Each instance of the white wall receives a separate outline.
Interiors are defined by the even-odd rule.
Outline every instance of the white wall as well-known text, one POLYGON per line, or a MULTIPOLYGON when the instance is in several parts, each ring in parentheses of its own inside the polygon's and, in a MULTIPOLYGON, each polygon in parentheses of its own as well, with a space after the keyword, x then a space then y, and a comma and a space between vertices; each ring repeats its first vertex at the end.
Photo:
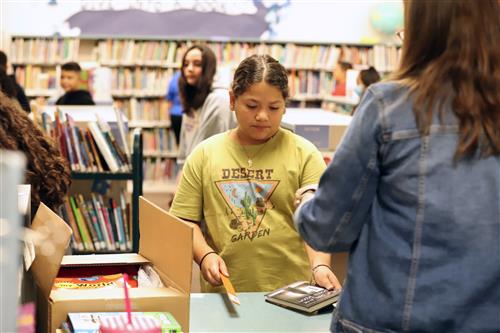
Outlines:
MULTIPOLYGON (((384 38, 371 28, 370 21, 370 12, 377 3, 384 2, 380 0, 365 0, 361 1, 357 0, 336 0, 324 1, 294 1, 292 5, 277 30, 280 39, 289 40, 312 41, 328 41, 357 43, 365 41, 369 41, 378 42, 384 38)), ((395 4, 400 4, 400 1, 396 1, 395 4)), ((392 35, 390 39, 392 42, 392 35)))
MULTIPOLYGON (((292 0, 291 5, 282 11, 281 23, 274 29, 277 33, 275 38, 279 40, 340 42, 350 43, 395 41, 394 36, 385 36, 374 31, 370 24, 370 15, 375 5, 382 3, 389 3, 399 7, 402 0, 292 0)), ((68 17, 81 9, 84 3, 93 8, 104 8, 111 6, 116 9, 141 6, 148 10, 163 10, 178 7, 192 7, 196 1, 181 2, 177 1, 137 1, 129 0, 111 1, 57 0, 57 5, 49 5, 49 0, 0 0, 0 27, 4 33, 12 35, 51 35, 57 32, 61 32, 65 35, 78 33, 78 31, 69 31, 63 22, 68 17)), ((252 7, 248 0, 239 0, 233 3, 225 0, 219 3, 218 7, 225 6, 228 12, 235 13, 239 8, 241 12, 248 12, 252 7)), ((208 1, 198 1, 198 8, 207 10, 200 4, 208 1)), ((284 1, 264 1, 267 5, 284 1)))

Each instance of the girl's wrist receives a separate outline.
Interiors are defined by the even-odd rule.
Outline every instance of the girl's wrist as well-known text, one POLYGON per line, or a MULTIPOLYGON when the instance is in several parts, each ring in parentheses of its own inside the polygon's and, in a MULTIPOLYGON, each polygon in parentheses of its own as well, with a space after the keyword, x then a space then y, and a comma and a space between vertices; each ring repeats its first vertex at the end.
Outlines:
POLYGON ((333 272, 332 268, 329 265, 325 264, 318 264, 314 266, 311 270, 313 274, 321 267, 323 267, 327 268, 332 272, 333 272))
POLYGON ((316 192, 317 188, 317 184, 311 184, 313 185, 306 186, 300 189, 300 196, 304 197, 303 196, 307 193, 311 193, 314 194, 316 192))
POLYGON ((218 255, 217 252, 213 251, 208 251, 208 252, 204 254, 200 260, 198 266, 199 264, 199 266, 201 270, 203 262, 209 255, 213 254, 218 255))

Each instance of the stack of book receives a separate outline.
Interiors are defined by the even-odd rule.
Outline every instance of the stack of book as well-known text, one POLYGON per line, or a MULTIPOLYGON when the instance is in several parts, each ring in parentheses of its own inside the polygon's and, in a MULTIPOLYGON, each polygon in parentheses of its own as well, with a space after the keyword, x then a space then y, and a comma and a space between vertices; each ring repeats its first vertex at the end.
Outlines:
POLYGON ((85 199, 82 194, 66 197, 65 202, 59 209, 59 215, 66 221, 73 231, 72 241, 71 245, 73 250, 80 252, 119 251, 130 251, 132 248, 131 235, 131 222, 130 224, 131 213, 130 204, 125 203, 125 198, 123 193, 121 193, 119 202, 112 198, 105 200, 103 196, 99 194, 91 193, 91 198, 85 199))
POLYGON ((178 150, 178 148, 173 130, 166 128, 153 128, 151 129, 143 130, 143 147, 144 155, 154 155, 150 153, 157 153, 157 155, 161 155, 163 153, 166 155, 175 156, 178 150))
POLYGON ((45 132, 51 136, 55 141, 64 157, 68 160, 72 171, 95 172, 111 171, 112 172, 127 172, 131 170, 129 158, 125 152, 126 148, 120 146, 114 136, 108 123, 96 116, 96 121, 92 121, 86 122, 86 128, 81 125, 77 125, 72 116, 57 109, 54 113, 54 120, 48 113, 44 112, 41 115, 42 123, 41 125, 45 132))
POLYGON ((171 182, 175 181, 175 179, 179 171, 179 167, 177 163, 173 159, 156 157, 158 158, 150 158, 145 160, 143 164, 144 176, 144 181, 152 181, 171 182))

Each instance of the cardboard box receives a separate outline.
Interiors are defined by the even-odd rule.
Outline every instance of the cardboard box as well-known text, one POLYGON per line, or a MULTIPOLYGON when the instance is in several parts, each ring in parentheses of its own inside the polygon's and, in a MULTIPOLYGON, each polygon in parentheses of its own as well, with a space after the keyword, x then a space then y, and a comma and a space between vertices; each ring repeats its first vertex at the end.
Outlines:
POLYGON ((166 288, 133 288, 129 289, 133 311, 167 311, 173 314, 185 332, 189 332, 189 299, 191 276, 193 232, 192 227, 141 197, 139 206, 140 238, 139 254, 123 254, 64 256, 64 249, 60 246, 63 241, 67 247, 71 232, 65 222, 45 207, 38 211, 33 223, 33 229, 49 229, 53 239, 59 239, 57 248, 48 255, 43 254, 44 248, 37 247, 37 254, 32 269, 41 293, 39 308, 41 310, 39 332, 55 332, 70 312, 102 312, 125 311, 123 289, 76 290, 66 289, 52 290, 53 282, 58 273, 84 270, 108 272, 135 269, 141 265, 152 265, 161 278, 166 288))
POLYGON ((331 112, 316 108, 307 109, 309 108, 289 108, 283 117, 281 124, 282 127, 290 130, 312 142, 320 151, 335 151, 340 143, 345 132, 352 118, 351 116, 331 112))

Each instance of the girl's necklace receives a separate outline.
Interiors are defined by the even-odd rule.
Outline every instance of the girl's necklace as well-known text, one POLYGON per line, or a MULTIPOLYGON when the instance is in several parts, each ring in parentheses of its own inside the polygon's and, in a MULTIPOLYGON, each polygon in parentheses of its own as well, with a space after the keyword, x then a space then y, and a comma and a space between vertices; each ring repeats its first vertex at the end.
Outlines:
POLYGON ((257 156, 265 147, 267 143, 272 137, 267 140, 257 152, 255 152, 251 157, 247 150, 243 144, 241 144, 241 140, 237 130, 238 129, 234 129, 235 131, 236 136, 247 158, 248 167, 250 170, 253 166, 253 158, 257 156))

